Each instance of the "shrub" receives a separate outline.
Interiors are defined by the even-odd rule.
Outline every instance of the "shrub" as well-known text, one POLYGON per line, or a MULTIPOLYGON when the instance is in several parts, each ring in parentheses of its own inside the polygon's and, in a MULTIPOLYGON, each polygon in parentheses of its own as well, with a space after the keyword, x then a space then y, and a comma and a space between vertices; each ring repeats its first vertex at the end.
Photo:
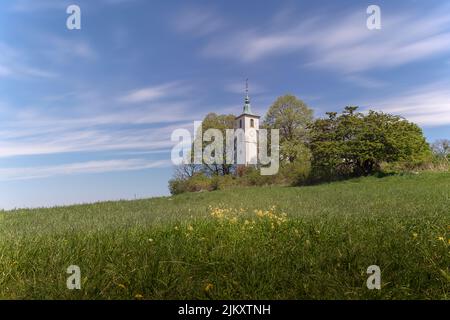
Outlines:
POLYGON ((192 177, 183 179, 179 178, 174 178, 169 181, 169 190, 172 195, 180 194, 186 192, 190 192, 209 191, 214 190, 214 183, 213 179, 209 178, 202 173, 195 173, 192 177))
POLYGON ((174 179, 169 180, 169 190, 172 195, 175 195, 187 192, 187 180, 185 179, 178 179, 174 178, 174 179))
POLYGON ((209 191, 213 190, 212 185, 212 179, 207 177, 202 173, 197 173, 187 181, 187 191, 190 192, 209 191))
POLYGON ((282 181, 286 184, 295 186, 304 185, 308 181, 311 171, 311 162, 308 160, 304 161, 296 161, 292 163, 289 163, 283 166, 280 170, 280 177, 282 181))
POLYGON ((241 181, 241 185, 252 186, 260 186, 274 184, 274 180, 276 176, 267 176, 261 175, 259 169, 258 169, 254 167, 247 167, 244 175, 242 176, 241 181))
POLYGON ((219 176, 215 177, 216 179, 216 189, 214 190, 223 190, 231 188, 238 185, 239 183, 238 179, 231 175, 227 175, 223 176, 219 176))

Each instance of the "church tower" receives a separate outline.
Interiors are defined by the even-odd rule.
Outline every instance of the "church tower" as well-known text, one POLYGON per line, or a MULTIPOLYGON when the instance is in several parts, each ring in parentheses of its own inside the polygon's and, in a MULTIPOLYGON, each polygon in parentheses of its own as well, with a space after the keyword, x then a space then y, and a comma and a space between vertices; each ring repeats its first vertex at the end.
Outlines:
POLYGON ((246 95, 243 108, 243 113, 235 118, 235 129, 242 129, 244 133, 243 146, 241 150, 245 154, 240 156, 244 159, 244 163, 238 163, 246 166, 251 165, 256 165, 258 162, 258 136, 259 124, 260 116, 256 115, 252 113, 250 101, 248 91, 248 78, 246 84, 246 95))

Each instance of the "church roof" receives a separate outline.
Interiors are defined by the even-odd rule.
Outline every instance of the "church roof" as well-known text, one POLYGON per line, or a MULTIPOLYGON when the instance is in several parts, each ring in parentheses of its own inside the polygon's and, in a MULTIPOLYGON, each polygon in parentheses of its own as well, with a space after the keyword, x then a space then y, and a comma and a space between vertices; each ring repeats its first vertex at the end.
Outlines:
POLYGON ((246 96, 244 101, 243 112, 240 116, 236 117, 236 119, 241 117, 245 115, 257 118, 259 118, 261 117, 256 115, 252 112, 251 107, 250 100, 248 92, 248 78, 246 81, 246 96))

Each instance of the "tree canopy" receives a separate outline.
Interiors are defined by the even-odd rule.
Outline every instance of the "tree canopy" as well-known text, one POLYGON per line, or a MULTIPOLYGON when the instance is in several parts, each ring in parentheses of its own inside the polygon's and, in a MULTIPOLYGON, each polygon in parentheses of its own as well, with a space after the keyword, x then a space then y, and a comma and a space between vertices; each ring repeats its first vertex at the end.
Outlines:
POLYGON ((409 122, 401 117, 380 112, 370 111, 366 114, 357 112, 358 107, 347 106, 341 114, 333 113, 327 113, 327 119, 317 119, 311 126, 311 137, 310 146, 313 158, 313 169, 317 178, 368 175, 379 169, 382 162, 407 162, 414 164, 426 160, 430 153, 430 149, 423 135, 422 131, 416 124, 409 122))
POLYGON ((301 100, 290 94, 279 97, 269 109, 264 119, 264 127, 268 129, 280 129, 280 155, 282 159, 289 162, 293 162, 304 155, 305 150, 304 146, 308 139, 308 126, 313 120, 313 110, 311 109, 301 100))

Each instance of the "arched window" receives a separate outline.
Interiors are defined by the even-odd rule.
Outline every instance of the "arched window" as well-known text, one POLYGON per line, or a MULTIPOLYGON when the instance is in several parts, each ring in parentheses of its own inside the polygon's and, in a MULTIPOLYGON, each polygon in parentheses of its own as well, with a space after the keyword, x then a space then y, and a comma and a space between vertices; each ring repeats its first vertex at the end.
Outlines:
POLYGON ((254 119, 250 119, 250 127, 254 128, 254 119))

